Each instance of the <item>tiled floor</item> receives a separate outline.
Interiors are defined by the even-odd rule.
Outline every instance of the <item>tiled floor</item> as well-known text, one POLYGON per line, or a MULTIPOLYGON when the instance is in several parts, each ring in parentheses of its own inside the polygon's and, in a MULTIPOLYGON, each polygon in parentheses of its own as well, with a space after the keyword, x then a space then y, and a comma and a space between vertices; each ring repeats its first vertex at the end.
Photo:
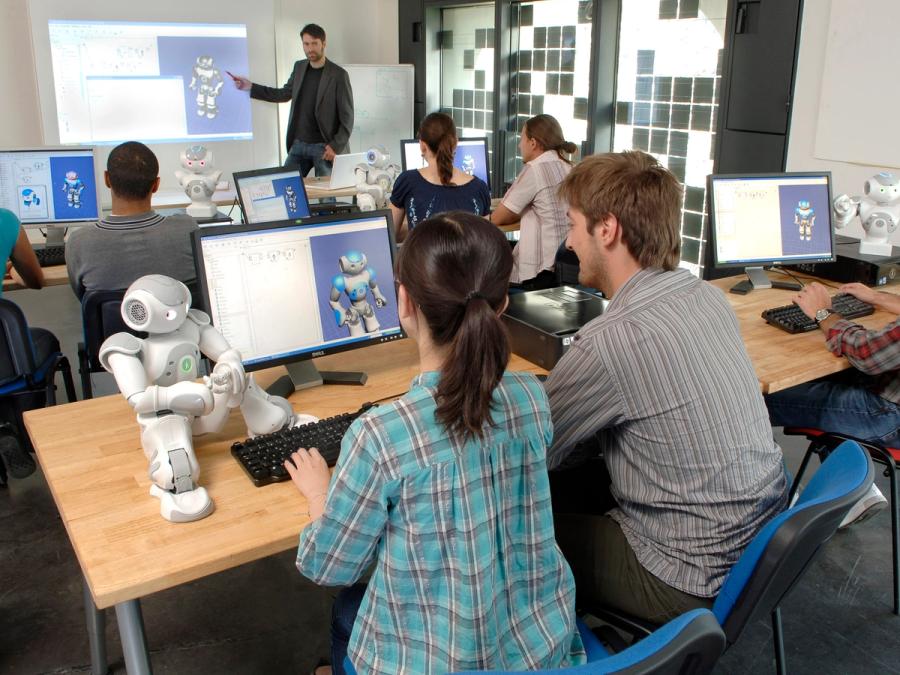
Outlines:
MULTIPOLYGON (((145 598, 141 604, 155 673, 306 673, 319 657, 327 654, 331 591, 315 587, 296 572, 291 551, 145 598)), ((0 673, 72 673, 91 672, 82 605, 82 585, 78 564, 40 471, 27 479, 13 482, 0 496, 0 673)), ((837 534, 784 604, 783 615, 789 670, 796 674, 900 673, 900 618, 890 614, 890 553, 889 516, 886 510, 864 524, 837 534)), ((21 291, 7 296, 22 305, 31 324, 55 331, 73 364, 81 329, 77 303, 67 286, 34 291, 21 291)), ((774 673, 771 638, 767 617, 751 625, 722 659, 716 673, 774 673)), ((112 673, 124 673, 114 615, 109 615, 107 633, 112 673)), ((793 438, 784 443, 789 466, 796 469, 803 445, 793 438)), ((878 477, 879 484, 886 489, 886 478, 878 477)), ((108 381, 104 391, 113 391, 108 381)))

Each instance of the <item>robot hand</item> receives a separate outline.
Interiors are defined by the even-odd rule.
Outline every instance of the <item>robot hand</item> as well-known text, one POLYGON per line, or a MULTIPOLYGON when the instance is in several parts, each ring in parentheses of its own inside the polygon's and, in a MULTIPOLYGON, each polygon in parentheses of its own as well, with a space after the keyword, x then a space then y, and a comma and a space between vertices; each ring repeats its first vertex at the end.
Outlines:
POLYGON ((841 217, 845 217, 855 213, 857 204, 853 200, 852 198, 847 195, 841 195, 835 199, 833 205, 835 214, 841 217))
POLYGON ((221 354, 218 358, 211 374, 212 390, 214 394, 226 394, 234 396, 241 394, 246 386, 246 376, 238 350, 230 349, 221 354))
POLYGON ((387 303, 385 298, 376 296, 375 301, 376 307, 381 308, 385 307, 387 303))
POLYGON ((131 397, 129 402, 137 413, 153 413, 165 410, 169 410, 180 414, 198 416, 208 414, 214 409, 213 395, 209 388, 203 384, 190 381, 182 381, 169 386, 163 386, 151 385, 141 392, 131 397))
POLYGON ((195 76, 191 81, 189 85, 189 89, 192 90, 196 90, 197 88, 197 79, 195 76))
POLYGON ((344 325, 350 323, 356 323, 358 320, 358 312, 352 307, 344 308, 344 312, 339 321, 338 326, 340 327, 344 325))

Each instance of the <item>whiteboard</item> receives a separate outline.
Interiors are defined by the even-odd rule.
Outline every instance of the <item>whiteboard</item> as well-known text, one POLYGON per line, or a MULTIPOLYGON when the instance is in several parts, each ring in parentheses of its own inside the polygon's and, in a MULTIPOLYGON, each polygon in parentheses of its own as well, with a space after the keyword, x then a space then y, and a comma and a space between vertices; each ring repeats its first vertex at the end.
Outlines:
POLYGON ((349 74, 354 100, 354 125, 350 140, 350 152, 364 152, 375 145, 383 145, 390 154, 392 163, 401 164, 401 154, 400 140, 414 137, 413 123, 414 69, 413 65, 341 64, 349 74))
POLYGON ((891 75, 900 59, 900 43, 894 36, 895 27, 900 25, 900 3, 877 0, 832 0, 827 43, 822 73, 819 111, 814 154, 816 158, 884 167, 900 167, 900 134, 894 133, 894 117, 900 106, 900 89, 891 75))

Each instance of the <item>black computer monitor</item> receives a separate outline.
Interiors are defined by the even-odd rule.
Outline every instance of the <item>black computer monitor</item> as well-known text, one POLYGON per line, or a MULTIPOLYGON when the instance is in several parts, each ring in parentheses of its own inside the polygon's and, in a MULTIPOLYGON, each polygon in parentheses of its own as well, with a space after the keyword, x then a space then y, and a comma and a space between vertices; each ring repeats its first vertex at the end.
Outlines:
POLYGON ((47 227, 48 241, 58 239, 55 243, 61 243, 65 227, 71 223, 96 221, 99 215, 93 148, 87 147, 68 147, 64 148, 44 148, 0 150, 0 206, 14 212, 25 226, 47 227))
POLYGON ((739 290, 773 287, 763 267, 784 264, 834 261, 834 235, 831 216, 831 172, 792 172, 775 174, 713 174, 708 177, 710 244, 713 248, 714 264, 717 268, 744 267, 749 279, 749 289, 745 281, 739 290))
POLYGON ((310 360, 315 357, 404 338, 399 320, 393 270, 395 250, 394 229, 389 210, 310 218, 301 224, 291 221, 276 223, 202 228, 193 234, 194 253, 202 299, 215 327, 219 329, 232 347, 240 351, 247 372, 279 365, 287 365, 290 381, 282 380, 274 391, 284 396, 296 389, 323 383, 365 383, 365 374, 344 377, 318 372, 310 360), (357 329, 346 323, 351 291, 373 309, 375 324, 361 319, 357 329), (348 260, 364 270, 356 276, 342 273, 342 263, 348 260))
MULTIPOLYGON (((454 157, 454 165, 465 173, 476 176, 486 183, 490 189, 488 144, 486 137, 466 137, 459 139, 454 157)), ((401 141, 403 170, 423 168, 428 165, 421 153, 418 139, 406 139, 401 141)))
POLYGON ((310 208, 304 183, 299 168, 275 167, 249 171, 235 172, 233 176, 244 223, 251 224, 265 223, 306 218, 310 217, 310 208))

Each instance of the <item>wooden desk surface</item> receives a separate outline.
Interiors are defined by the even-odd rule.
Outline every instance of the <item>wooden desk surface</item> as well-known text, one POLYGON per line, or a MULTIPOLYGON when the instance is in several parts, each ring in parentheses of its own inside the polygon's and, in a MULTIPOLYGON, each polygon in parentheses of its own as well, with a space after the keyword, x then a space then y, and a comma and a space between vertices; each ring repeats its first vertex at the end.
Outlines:
MULTIPOLYGON (((247 437, 240 413, 234 411, 222 433, 195 438, 195 447, 201 467, 200 483, 208 489, 217 509, 211 516, 193 523, 174 524, 161 519, 158 501, 149 495, 150 484, 134 413, 120 395, 116 395, 26 412, 25 424, 97 607, 105 608, 295 547, 302 528, 308 523, 305 502, 291 482, 256 488, 230 453, 231 442, 247 437)), ((319 369, 364 370, 370 375, 366 386, 324 386, 296 393, 290 398, 296 410, 323 417, 355 409, 364 402, 396 398, 407 390, 418 369, 414 341, 402 340, 315 360, 319 369)), ((509 368, 542 373, 541 369, 514 355, 509 368)), ((264 387, 284 372, 281 367, 256 374, 264 387)))
MULTIPOLYGON (((724 291, 738 318, 743 339, 761 386, 762 393, 771 393, 850 368, 849 362, 845 358, 833 356, 824 345, 824 334, 820 331, 798 334, 789 334, 766 323, 760 316, 764 310, 789 304, 796 291, 776 289, 754 290, 744 296, 727 291, 744 277, 729 277, 710 282, 724 291)), ((869 328, 880 328, 897 318, 886 312, 878 311, 872 315, 853 320, 869 328)), ((879 289, 900 294, 900 284, 879 289)), ((815 279, 802 275, 796 275, 804 282, 815 279)), ((829 292, 836 293, 836 289, 829 288, 829 292)))
MULTIPOLYGON (((47 286, 65 285, 69 283, 66 265, 57 265, 43 268, 46 287, 47 286)), ((12 269, 11 277, 3 277, 2 288, 4 292, 18 290, 26 288, 16 271, 12 269)))

